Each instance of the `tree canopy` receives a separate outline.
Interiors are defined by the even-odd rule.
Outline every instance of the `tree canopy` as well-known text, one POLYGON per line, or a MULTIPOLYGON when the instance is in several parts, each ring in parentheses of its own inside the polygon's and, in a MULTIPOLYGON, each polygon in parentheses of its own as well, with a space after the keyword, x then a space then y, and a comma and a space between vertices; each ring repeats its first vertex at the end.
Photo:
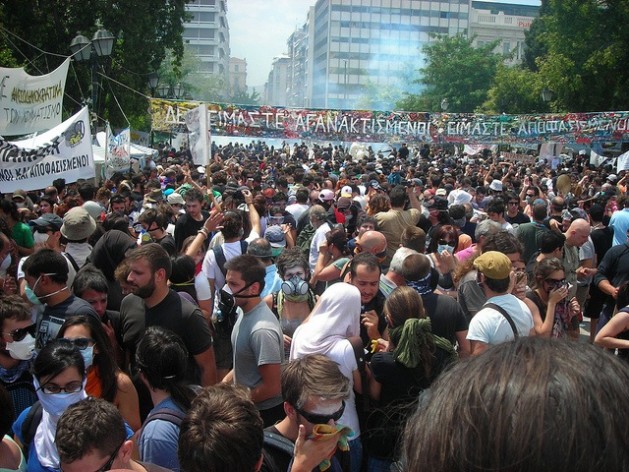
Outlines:
MULTIPOLYGON (((20 0, 5 0, 0 7, 0 17, 5 28, 15 35, 26 40, 30 45, 4 34, 4 42, 0 44, 0 55, 4 44, 11 56, 31 74, 36 75, 52 71, 62 63, 66 56, 71 54, 69 47, 71 41, 79 32, 90 39, 97 29, 96 20, 116 37, 112 56, 109 60, 100 62, 98 71, 125 85, 118 85, 99 76, 99 93, 101 105, 97 111, 102 117, 111 121, 113 126, 127 126, 127 121, 112 97, 114 94, 124 109, 124 113, 135 126, 142 126, 147 107, 145 98, 129 89, 148 93, 148 74, 157 70, 165 57, 167 48, 172 51, 177 66, 183 56, 183 24, 186 18, 185 0, 166 0, 158 2, 150 0, 86 0, 69 2, 60 0, 53 0, 25 3, 20 0)), ((89 97, 90 72, 88 65, 75 62, 69 71, 64 102, 65 115, 73 114, 81 105, 83 99, 89 97)))
POLYGON ((424 88, 418 95, 409 95, 398 104, 404 110, 440 111, 440 104, 445 97, 449 102, 448 112, 473 112, 484 103, 487 98, 487 93, 493 82, 498 64, 503 60, 502 56, 493 52, 496 42, 477 47, 472 46, 472 39, 460 34, 455 36, 438 36, 434 42, 423 47, 425 66, 419 71, 421 75, 417 82, 424 88))

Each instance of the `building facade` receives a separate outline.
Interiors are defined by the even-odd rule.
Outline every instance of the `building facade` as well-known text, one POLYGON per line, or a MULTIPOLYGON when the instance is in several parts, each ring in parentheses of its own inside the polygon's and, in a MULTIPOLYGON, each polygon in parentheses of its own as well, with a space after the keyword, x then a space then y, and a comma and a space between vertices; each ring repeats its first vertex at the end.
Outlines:
POLYGON ((508 56, 505 63, 512 65, 521 63, 524 54, 525 34, 530 27, 532 22, 539 14, 539 6, 519 5, 473 0, 470 18, 469 33, 475 46, 481 46, 498 41, 495 52, 508 56))
POLYGON ((232 97, 242 93, 247 93, 247 60, 233 57, 229 57, 229 92, 232 97))
POLYGON ((229 29, 227 19, 227 7, 226 0, 191 0, 186 5, 186 9, 191 18, 184 26, 183 39, 190 51, 199 58, 201 64, 199 72, 207 76, 217 75, 227 82, 228 77, 230 52, 229 41, 229 29))
POLYGON ((421 47, 432 40, 432 34, 449 35, 466 34, 469 28, 470 0, 431 1, 405 0, 318 0, 309 21, 312 25, 312 48, 309 53, 312 73, 309 82, 309 95, 311 106, 326 108, 355 108, 358 101, 370 88, 374 90, 405 87, 404 73, 410 70, 416 70, 422 66, 421 47))
POLYGON ((288 106, 288 89, 289 67, 291 61, 289 57, 284 56, 274 58, 272 65, 272 69, 268 76, 268 80, 265 86, 264 96, 266 104, 276 106, 288 106))

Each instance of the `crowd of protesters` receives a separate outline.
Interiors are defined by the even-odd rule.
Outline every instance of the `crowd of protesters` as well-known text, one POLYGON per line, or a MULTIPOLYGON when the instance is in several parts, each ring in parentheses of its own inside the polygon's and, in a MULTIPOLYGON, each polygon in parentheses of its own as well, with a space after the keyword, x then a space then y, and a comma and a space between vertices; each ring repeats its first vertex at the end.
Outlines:
POLYGON ((3 195, 0 204, 0 433, 0 470, 65 471, 124 469, 140 471, 244 471, 535 470, 629 469, 629 423, 619 402, 629 386, 629 203, 626 192, 629 173, 615 173, 610 164, 595 168, 583 152, 560 159, 513 159, 489 152, 459 155, 425 145, 375 152, 367 146, 283 145, 277 148, 258 141, 214 147, 209 166, 194 166, 189 152, 161 146, 155 156, 142 159, 135 171, 99 182, 55 180, 49 188, 3 195))

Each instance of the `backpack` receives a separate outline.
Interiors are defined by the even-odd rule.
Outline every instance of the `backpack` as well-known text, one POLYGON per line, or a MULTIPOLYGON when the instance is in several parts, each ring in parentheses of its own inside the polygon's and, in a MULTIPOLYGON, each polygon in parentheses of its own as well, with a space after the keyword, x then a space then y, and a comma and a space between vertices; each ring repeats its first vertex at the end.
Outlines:
POLYGON ((21 433, 23 441, 22 449, 25 458, 28 458, 30 444, 33 440, 42 418, 43 409, 40 402, 36 401, 31 407, 25 418, 21 428, 21 433))
MULTIPOLYGON (((221 244, 212 248, 215 258, 217 265, 225 278, 227 270, 226 272, 224 266, 226 262, 226 258, 221 244)), ((241 247, 241 254, 246 254, 247 249, 248 245, 247 241, 241 239, 240 243, 241 247)))
POLYGON ((142 427, 143 428, 152 421, 157 420, 162 420, 167 421, 174 424, 179 428, 186 414, 179 411, 167 408, 163 408, 150 413, 147 417, 142 427))
POLYGON ((300 248, 305 256, 309 258, 310 248, 316 229, 309 222, 301 231, 297 237, 296 246, 300 248))

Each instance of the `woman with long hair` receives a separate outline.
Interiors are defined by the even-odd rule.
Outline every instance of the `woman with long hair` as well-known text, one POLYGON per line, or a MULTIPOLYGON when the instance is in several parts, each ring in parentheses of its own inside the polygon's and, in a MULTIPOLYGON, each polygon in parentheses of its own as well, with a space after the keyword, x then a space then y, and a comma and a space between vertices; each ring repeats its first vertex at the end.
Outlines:
POLYGON ((42 348, 35 359, 32 369, 37 396, 39 401, 32 406, 24 410, 13 425, 13 431, 16 438, 25 448, 28 466, 28 470, 34 472, 57 472, 59 468, 59 458, 54 441, 57 422, 67 407, 87 397, 85 390, 86 377, 84 359, 80 352, 72 342, 58 339, 50 342, 42 348), (30 411, 34 408, 40 409, 41 414, 36 415, 30 411), (36 430, 34 434, 30 434, 36 424, 36 430), (36 419, 40 421, 35 424, 36 419))
POLYGON ((613 351, 617 349, 618 357, 626 362, 629 362, 629 282, 624 282, 618 288, 618 292, 616 300, 616 312, 612 317, 595 336, 594 343, 598 345, 613 351))
POLYGON ((420 393, 429 387, 447 365, 457 359, 456 351, 449 341, 432 333, 430 320, 426 315, 421 296, 411 287, 402 286, 395 289, 387 299, 383 311, 388 327, 388 343, 384 342, 385 350, 374 354, 369 365, 369 396, 379 405, 370 414, 367 420, 366 430, 363 434, 363 441, 368 452, 368 471, 388 470, 396 457, 396 446, 401 439, 401 434, 406 419, 416 405, 416 401, 420 393))
POLYGON ((567 337, 578 338, 579 334, 579 324, 581 312, 577 299, 567 300, 569 289, 565 276, 565 272, 562 262, 556 258, 547 258, 537 263, 534 272, 534 289, 527 292, 526 297, 536 306, 537 310, 533 310, 536 334, 541 336, 557 338, 567 337))
POLYGON ((104 399, 112 403, 118 408, 128 425, 135 431, 141 426, 138 395, 136 390, 129 376, 120 370, 116 362, 115 355, 108 337, 101 323, 91 316, 79 315, 68 318, 61 327, 57 336, 73 343, 79 350, 84 358, 87 377, 86 391, 89 396, 104 399))
POLYGON ((311 286, 315 286, 318 281, 326 282, 326 288, 342 280, 339 276, 341 270, 348 263, 350 254, 346 233, 344 228, 338 226, 329 231, 325 236, 325 242, 320 245, 319 255, 315 269, 310 281, 311 286))
POLYGON ((136 361, 141 381, 148 387, 154 407, 147 417, 140 432, 138 444, 141 460, 161 466, 176 472, 180 470, 177 454, 178 449, 179 425, 166 419, 168 415, 183 419, 196 393, 185 380, 188 367, 188 353, 181 338, 171 331, 154 325, 147 329, 137 348, 136 361))

